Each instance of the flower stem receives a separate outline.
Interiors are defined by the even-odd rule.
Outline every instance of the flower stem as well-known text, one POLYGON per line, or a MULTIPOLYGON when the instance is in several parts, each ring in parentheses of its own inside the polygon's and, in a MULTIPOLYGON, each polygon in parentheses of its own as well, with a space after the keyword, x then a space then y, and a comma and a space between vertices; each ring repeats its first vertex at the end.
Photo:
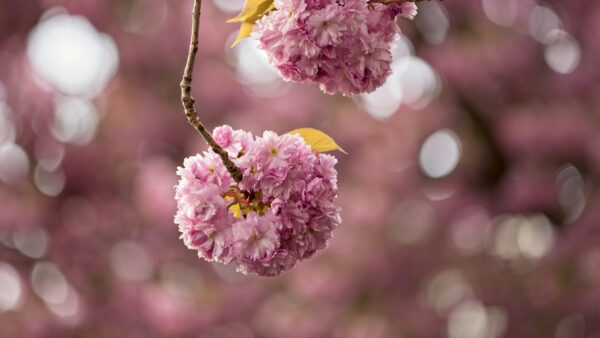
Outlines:
POLYGON ((235 182, 239 183, 242 179, 242 174, 240 170, 231 160, 227 152, 220 146, 216 142, 208 130, 207 131, 199 119, 194 105, 195 101, 191 94, 192 75, 193 71, 194 63, 198 48, 198 37, 200 13, 201 4, 201 0, 194 0, 194 5, 192 13, 193 20, 192 27, 189 50, 182 80, 180 84, 181 90, 181 100, 183 105, 184 111, 189 123, 198 131, 212 150, 220 156, 224 165, 235 182))

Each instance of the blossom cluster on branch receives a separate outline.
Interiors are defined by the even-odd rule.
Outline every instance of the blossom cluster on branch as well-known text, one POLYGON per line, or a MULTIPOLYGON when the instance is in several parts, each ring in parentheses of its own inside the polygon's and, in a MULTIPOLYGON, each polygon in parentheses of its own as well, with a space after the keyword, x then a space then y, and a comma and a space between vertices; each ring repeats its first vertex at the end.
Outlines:
POLYGON ((284 80, 318 84, 323 91, 330 94, 340 92, 345 96, 374 91, 384 83, 389 74, 392 59, 391 46, 395 36, 400 31, 396 23, 396 17, 400 15, 412 19, 416 13, 416 4, 403 2, 386 5, 379 3, 369 3, 365 0, 275 0, 274 9, 256 21, 251 36, 259 41, 259 47, 267 52, 270 61, 284 80))
POLYGON ((340 208, 333 204, 337 194, 337 173, 334 167, 337 161, 333 156, 316 152, 298 135, 285 134, 280 136, 270 131, 265 131, 262 137, 253 138, 251 133, 222 125, 213 131, 215 141, 228 152, 231 159, 243 173, 243 180, 237 185, 227 171, 218 155, 211 150, 185 159, 183 167, 178 168, 179 182, 176 188, 177 212, 175 219, 187 247, 198 251, 199 256, 207 260, 224 263, 237 262, 239 272, 268 276, 277 275, 295 265, 297 261, 307 258, 326 246, 332 231, 341 223, 340 208))

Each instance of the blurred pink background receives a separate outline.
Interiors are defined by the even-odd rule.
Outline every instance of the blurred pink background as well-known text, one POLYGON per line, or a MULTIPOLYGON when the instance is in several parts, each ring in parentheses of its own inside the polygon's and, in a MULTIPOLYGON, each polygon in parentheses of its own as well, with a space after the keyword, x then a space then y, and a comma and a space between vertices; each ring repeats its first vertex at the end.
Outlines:
POLYGON ((337 153, 342 222, 328 248, 276 279, 235 274, 234 267, 207 263, 185 248, 173 223, 175 171, 184 158, 207 148, 199 135, 187 124, 179 100, 179 85, 189 42, 192 1, 142 0, 2 0, 0 12, 0 337, 340 337, 563 338, 600 337, 600 182, 600 1, 515 0, 435 1, 421 3, 416 21, 398 20, 405 34, 394 47, 394 73, 376 93, 351 98, 324 95, 314 86, 282 83, 250 38, 229 49, 238 25, 224 23, 242 7, 242 0, 204 0, 200 41, 193 91, 201 117, 209 129, 224 124, 262 134, 263 129, 282 133, 301 127, 314 127, 329 133, 349 154, 337 153))

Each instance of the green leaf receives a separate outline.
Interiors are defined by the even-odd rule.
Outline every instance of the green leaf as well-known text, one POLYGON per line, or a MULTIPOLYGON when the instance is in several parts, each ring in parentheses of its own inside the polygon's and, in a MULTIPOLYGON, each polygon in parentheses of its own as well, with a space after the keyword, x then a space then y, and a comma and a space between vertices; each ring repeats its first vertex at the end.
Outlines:
POLYGON ((305 140, 306 144, 310 145, 312 149, 318 152, 325 152, 334 150, 338 150, 346 154, 348 153, 342 149, 332 138, 323 132, 316 129, 310 128, 301 128, 288 132, 288 134, 297 134, 305 140))
POLYGON ((273 0, 247 0, 245 5, 239 15, 231 19, 227 20, 228 23, 235 22, 242 22, 239 33, 235 41, 231 47, 235 46, 240 40, 244 38, 249 37, 252 30, 255 22, 270 11, 274 9, 274 5, 273 0))

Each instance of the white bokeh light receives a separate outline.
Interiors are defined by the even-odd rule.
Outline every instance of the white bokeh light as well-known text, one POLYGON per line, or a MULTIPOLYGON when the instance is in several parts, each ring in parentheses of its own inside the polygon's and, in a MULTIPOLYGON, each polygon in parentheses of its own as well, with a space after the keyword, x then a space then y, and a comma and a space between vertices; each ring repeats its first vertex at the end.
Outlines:
POLYGON ((441 89, 440 81, 437 74, 429 64, 421 58, 415 57, 407 57, 399 60, 393 71, 397 73, 402 85, 403 96, 402 100, 404 104, 414 109, 423 109, 437 96, 441 89))
POLYGON ((441 89, 441 84, 438 76, 431 66, 427 62, 420 58, 413 56, 413 47, 410 41, 404 36, 399 36, 396 39, 391 50, 393 58, 390 74, 383 85, 372 93, 364 94, 359 94, 359 101, 363 108, 373 117, 380 120, 391 117, 400 107, 402 103, 414 109, 423 109, 438 95, 441 89))
POLYGON ((31 276, 31 283, 33 291, 43 300, 50 311, 65 320, 74 322, 78 319, 77 314, 79 313, 80 305, 79 297, 73 287, 67 281, 65 277, 60 270, 54 263, 44 262, 37 262, 34 267, 31 276))
POLYGON ((467 282, 461 272, 455 269, 448 269, 440 272, 431 279, 425 291, 425 299, 428 305, 434 309, 435 309, 438 314, 443 315, 461 301, 471 298, 474 292, 472 288, 467 282))
POLYGON ((366 94, 361 94, 361 103, 366 111, 374 118, 379 120, 388 118, 394 114, 400 107, 402 102, 403 94, 402 88, 398 74, 398 72, 392 72, 384 84, 373 92, 366 94))
POLYGON ((217 8, 223 12, 228 13, 236 13, 241 11, 244 6, 245 2, 245 0, 213 0, 213 2, 217 8))
POLYGON ((46 230, 40 227, 32 227, 34 228, 20 230, 13 233, 13 242, 18 250, 24 255, 33 258, 41 258, 46 252, 48 244, 48 236, 46 230))
POLYGON ((507 326, 507 322, 506 313, 501 309, 492 307, 487 308, 477 300, 471 300, 461 304, 453 310, 448 319, 448 338, 494 338, 502 336, 507 326))
POLYGON ((16 184, 26 177, 29 171, 29 160, 27 154, 23 148, 13 143, 6 143, 0 146, 0 181, 9 184, 16 184))
POLYGON ((523 0, 482 0, 482 4, 484 12, 489 19, 493 22, 499 25, 504 26, 510 26, 514 23, 518 16, 519 12, 519 2, 523 0))
POLYGON ((40 22, 30 33, 27 46, 27 54, 34 71, 42 80, 67 94, 95 96, 103 90, 116 71, 118 64, 118 52, 115 42, 110 36, 98 32, 85 17, 68 15, 61 8, 52 8, 47 11, 40 22))
POLYGON ((91 142, 96 134, 99 122, 99 115, 95 106, 89 100, 78 97, 61 97, 55 100, 55 113, 54 120, 51 126, 51 133, 58 141, 73 143, 79 145, 85 145, 91 142))
POLYGON ((487 327, 487 321, 485 309, 478 301, 470 301, 462 304, 451 313, 448 319, 448 337, 453 338, 480 338, 484 337, 487 327))
POLYGON ((57 303, 47 303, 48 308, 55 314, 60 317, 64 318, 69 319, 76 317, 79 312, 80 304, 79 297, 73 287, 69 286, 67 292, 67 294, 63 302, 57 303))
POLYGON ((260 97, 273 97, 282 95, 288 90, 289 84, 283 81, 274 67, 269 63, 267 53, 258 48, 258 43, 255 39, 249 38, 241 39, 233 48, 229 48, 237 35, 237 31, 232 33, 226 43, 226 51, 230 63, 237 69, 237 79, 252 95, 260 97))
POLYGON ((391 50, 393 61, 397 61, 405 57, 408 57, 414 54, 414 47, 411 41, 405 35, 399 34, 395 38, 392 44, 391 50))
POLYGON ((39 166, 48 171, 52 171, 58 168, 60 164, 61 164, 65 154, 65 150, 64 146, 60 143, 49 142, 43 141, 45 142, 37 142, 35 150, 35 156, 38 162, 39 166))
POLYGON ((20 302, 22 295, 22 290, 21 283, 18 272, 9 264, 0 261, 0 312, 4 312, 10 310, 14 310, 20 302))
POLYGON ((557 176, 556 182, 559 189, 558 201, 565 215, 565 223, 569 223, 579 218, 583 211, 587 203, 585 182, 579 170, 574 166, 569 164, 563 167, 560 171, 557 176))
POLYGON ((16 130, 12 118, 13 115, 11 110, 6 103, 2 102, 0 97, 0 146, 7 143, 13 143, 16 138, 16 130))
POLYGON ((48 304, 61 304, 66 300, 69 290, 69 286, 64 276, 55 264, 47 262, 37 262, 34 267, 31 276, 31 283, 34 292, 48 304))
POLYGON ((16 248, 13 241, 13 235, 12 237, 13 231, 11 230, 0 227, 0 243, 6 247, 12 249, 16 249, 16 248))
POLYGON ((522 222, 518 233, 517 242, 522 255, 526 258, 534 259, 536 258, 540 258, 550 251, 554 242, 554 231, 550 222, 546 216, 540 215, 530 217, 524 222, 522 222))
POLYGON ((57 168, 54 170, 50 171, 44 168, 42 165, 38 164, 34 171, 34 181, 37 187, 40 191, 46 195, 54 197, 58 195, 63 189, 65 185, 66 181, 66 176, 64 172, 61 168, 57 168))
POLYGON ((506 259, 516 259, 520 257, 520 250, 517 242, 520 223, 520 218, 508 216, 499 216, 494 221, 495 234, 494 241, 491 248, 493 253, 497 256, 506 259))
POLYGON ((530 14, 529 21, 529 32, 533 38, 540 42, 545 43, 549 43, 549 36, 550 32, 560 28, 562 24, 560 19, 555 12, 551 9, 547 7, 543 6, 537 6, 533 8, 530 14))
POLYGON ((384 84, 372 93, 360 94, 359 99, 362 106, 370 115, 376 119, 386 119, 393 115, 400 107, 402 102, 403 96, 402 82, 401 75, 398 69, 400 65, 399 61, 413 54, 413 44, 405 37, 400 35, 395 40, 391 50, 394 62, 391 64, 392 71, 384 84))
POLYGON ((419 12, 415 19, 415 24, 417 28, 425 38, 426 41, 432 44, 440 44, 445 40, 449 29, 449 20, 445 10, 440 3, 431 1, 433 2, 423 2, 419 4, 419 12))
POLYGON ((505 215, 497 217, 494 221, 495 225, 495 236, 491 248, 492 253, 504 259, 511 260, 524 259, 534 259, 541 258, 550 251, 554 243, 554 231, 549 219, 543 214, 525 215, 505 215))
POLYGON ((457 135, 449 129, 444 129, 435 132, 426 139, 421 148, 419 159, 420 166, 424 174, 432 178, 439 178, 447 175, 453 171, 459 162, 461 155, 461 143, 457 135))
POLYGON ((559 73, 566 74, 573 72, 577 67, 581 59, 581 49, 578 42, 569 34, 562 30, 553 30, 548 35, 548 44, 545 49, 544 56, 546 62, 550 68, 559 73))

